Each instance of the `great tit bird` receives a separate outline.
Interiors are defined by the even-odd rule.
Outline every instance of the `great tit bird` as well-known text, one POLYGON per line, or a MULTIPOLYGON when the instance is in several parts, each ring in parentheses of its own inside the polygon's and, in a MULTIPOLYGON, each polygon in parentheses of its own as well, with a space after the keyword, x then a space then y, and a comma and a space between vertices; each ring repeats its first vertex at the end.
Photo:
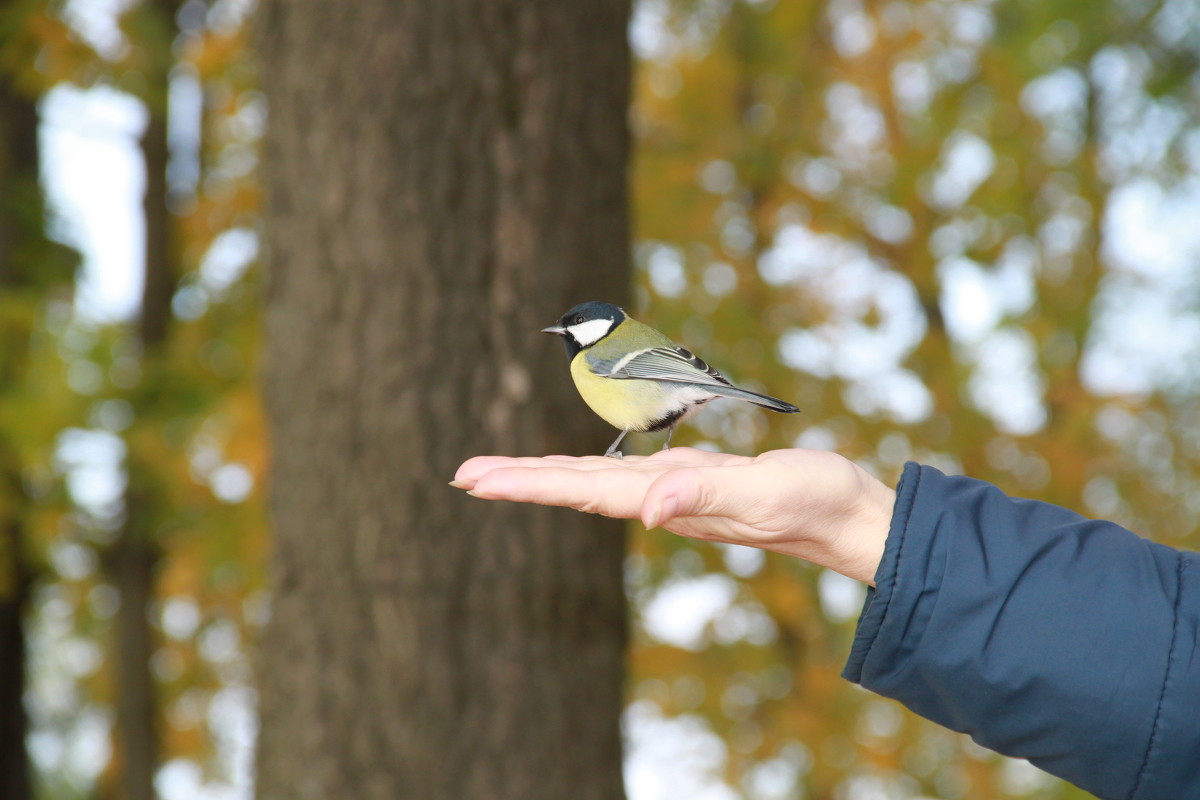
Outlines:
POLYGON ((775 398, 738 388, 705 362, 652 327, 630 318, 621 308, 605 302, 591 301, 576 306, 541 332, 562 336, 570 363, 570 371, 580 395, 593 411, 622 432, 604 454, 619 457, 618 447, 629 431, 646 432, 668 431, 663 450, 668 449, 675 424, 716 397, 731 397, 782 413, 796 413, 798 407, 775 398))

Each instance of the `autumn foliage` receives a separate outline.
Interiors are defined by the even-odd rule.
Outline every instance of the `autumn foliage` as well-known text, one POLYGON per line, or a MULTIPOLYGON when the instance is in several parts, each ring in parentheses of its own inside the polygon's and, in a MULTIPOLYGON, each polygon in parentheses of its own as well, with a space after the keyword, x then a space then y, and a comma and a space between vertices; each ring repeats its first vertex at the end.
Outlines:
MULTIPOLYGON (((1200 12, 1187 0, 1130 3, 1113 0, 640 0, 630 28, 637 59, 630 123, 636 146, 631 172, 637 312, 738 382, 799 404, 803 413, 785 418, 719 402, 678 432, 675 442, 746 453, 791 446, 836 449, 892 482, 906 459, 922 461, 1117 522, 1172 546, 1200 546, 1200 417, 1196 409, 1200 179, 1200 12)), ((70 10, 88 4, 22 0, 0 10, 0 70, 8 109, 69 86, 115 90, 190 133, 173 141, 163 213, 172 264, 166 337, 149 349, 134 320, 92 318, 70 302, 78 242, 45 205, 36 177, 0 152, 0 598, 18 610, 28 647, 30 751, 38 797, 118 796, 123 763, 116 745, 113 550, 136 503, 152 561, 149 616, 157 765, 187 786, 247 786, 256 638, 267 612, 263 480, 269 457, 257 381, 260 321, 258 144, 267 114, 253 65, 247 4, 228 0, 126 3, 103 42, 70 10)), ((1080 798, 1083 794, 1028 767, 988 752, 840 679, 862 589, 797 561, 635 530, 626 570, 634 612, 627 711, 631 791, 660 767, 692 791, 744 797, 1080 798)))

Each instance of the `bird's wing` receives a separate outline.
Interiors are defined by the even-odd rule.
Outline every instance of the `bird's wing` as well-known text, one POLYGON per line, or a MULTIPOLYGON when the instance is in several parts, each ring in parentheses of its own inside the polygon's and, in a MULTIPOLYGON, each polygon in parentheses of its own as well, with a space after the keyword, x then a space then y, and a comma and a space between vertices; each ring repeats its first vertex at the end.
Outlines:
POLYGON ((716 370, 686 349, 675 346, 663 346, 638 351, 612 361, 589 361, 589 366, 595 375, 617 379, 642 379, 681 383, 704 387, 712 395, 740 399, 782 413, 794 413, 799 410, 796 406, 772 397, 736 387, 716 370))
POLYGON ((614 363, 607 377, 621 379, 646 379, 726 387, 733 385, 717 371, 701 359, 682 347, 656 347, 636 352, 614 363))

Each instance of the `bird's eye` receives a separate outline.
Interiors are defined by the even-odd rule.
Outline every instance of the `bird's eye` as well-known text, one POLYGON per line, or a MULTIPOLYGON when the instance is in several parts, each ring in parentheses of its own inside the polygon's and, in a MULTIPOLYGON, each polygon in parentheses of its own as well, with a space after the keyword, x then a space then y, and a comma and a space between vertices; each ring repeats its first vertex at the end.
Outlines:
POLYGON ((572 324, 578 325, 584 322, 586 320, 582 314, 578 314, 573 318, 572 324))

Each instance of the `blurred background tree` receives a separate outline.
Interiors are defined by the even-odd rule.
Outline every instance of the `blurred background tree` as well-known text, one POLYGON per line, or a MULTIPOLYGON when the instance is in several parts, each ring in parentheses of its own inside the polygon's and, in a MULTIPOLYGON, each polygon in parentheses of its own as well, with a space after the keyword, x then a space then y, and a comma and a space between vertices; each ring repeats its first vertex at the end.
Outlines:
POLYGON ((624 299, 629 290, 626 116, 630 87, 626 0, 566 3, 556 0, 288 2, 266 1, 260 18, 263 85, 272 111, 263 154, 268 252, 264 372, 272 451, 273 611, 261 644, 259 794, 265 798, 616 800, 622 796, 620 726, 626 618, 621 527, 616 521, 546 507, 478 503, 445 486, 462 460, 474 454, 599 450, 605 434, 576 408, 575 389, 562 379, 560 348, 537 332, 584 295, 624 299))
MULTIPOLYGON (((6 303, 24 297, 38 359, 30 362, 26 406, 6 407, 4 435, 30 452, 16 496, 29 507, 62 501, 27 532, 29 602, 22 617, 26 637, 31 788, 4 796, 149 798, 167 793, 196 797, 204 785, 249 785, 252 697, 248 643, 265 615, 263 521, 257 488, 265 460, 256 375, 258 307, 256 288, 257 187, 250 177, 263 116, 244 42, 246 4, 219 2, 94 4, 29 1, 7 4, 0 19, 0 67, 17 92, 41 112, 42 178, 51 202, 47 214, 29 189, 21 196, 25 219, 42 221, 41 236, 75 245, 85 254, 74 292, 5 292, 6 303), (97 223, 72 212, 87 187, 100 195, 97 208, 125 229, 96 231, 97 223), (105 294, 114 243, 132 304, 115 308, 105 294)), ((71 272, 56 266, 64 257, 27 247, 16 253, 14 275, 35 275, 34 287, 69 286, 71 272)), ((5 149, 26 172, 39 165, 27 149, 5 149)))
MULTIPOLYGON (((634 309, 734 378, 800 404, 805 414, 784 419, 717 403, 678 434, 678 443, 749 452, 791 445, 838 449, 892 482, 906 458, 991 480, 1007 490, 1113 519, 1167 544, 1196 547, 1200 421, 1196 405, 1200 236, 1200 7, 1192 0, 639 0, 629 29, 636 65, 632 110, 634 309)), ((258 145, 267 115, 249 53, 249 0, 18 0, 1 10, 0 282, 2 290, 0 665, 10 670, 25 657, 26 690, 6 679, 0 705, 4 797, 76 798, 152 789, 162 797, 247 796, 256 705, 249 665, 267 608, 261 483, 266 456, 256 376, 260 320, 258 145), (102 243, 70 209, 66 189, 90 182, 116 192, 103 159, 70 160, 66 143, 117 137, 147 178, 134 261, 145 255, 147 302, 106 310, 94 298, 102 243), (133 584, 121 584, 112 554, 135 542, 143 556, 133 584), (123 713, 119 675, 140 674, 140 710, 123 713), (27 792, 18 776, 25 711, 32 770, 27 792), (149 739, 136 766, 122 732, 138 727, 149 739), (69 299, 73 260, 67 245, 84 253, 74 303, 69 299), (141 652, 115 646, 119 628, 141 637, 141 652), (77 123, 81 107, 112 112, 77 123), (126 119, 115 134, 93 120, 126 119)), ((625 571, 633 618, 626 724, 626 785, 631 798, 1070 798, 1084 795, 1020 762, 1001 758, 840 680, 862 589, 836 575, 775 557, 635 531, 625 571)), ((560 356, 548 341, 537 356, 554 378, 560 356)))
POLYGON ((75 409, 59 379, 46 366, 52 347, 43 329, 49 304, 64 301, 78 260, 75 254, 47 238, 44 199, 39 179, 40 159, 38 120, 34 94, 16 85, 11 75, 0 73, 0 799, 29 797, 32 785, 25 744, 29 719, 24 707, 28 653, 23 627, 33 590, 47 567, 35 535, 38 528, 54 525, 63 508, 61 485, 48 479, 53 450, 48 444, 58 428, 70 422, 75 409))

